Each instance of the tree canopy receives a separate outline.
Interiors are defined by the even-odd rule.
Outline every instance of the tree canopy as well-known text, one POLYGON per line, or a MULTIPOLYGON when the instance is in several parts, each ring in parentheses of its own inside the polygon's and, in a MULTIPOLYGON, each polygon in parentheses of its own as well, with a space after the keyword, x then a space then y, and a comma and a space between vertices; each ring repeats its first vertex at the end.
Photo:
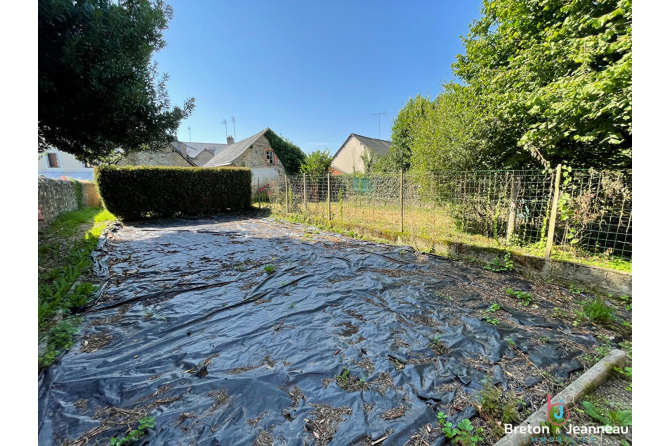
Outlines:
POLYGON ((392 138, 394 150, 409 157, 412 169, 513 168, 539 167, 564 163, 574 167, 625 168, 632 166, 632 2, 628 0, 484 0, 481 17, 470 26, 470 32, 463 39, 465 54, 458 55, 452 71, 459 79, 459 83, 448 83, 429 107, 417 107, 418 98, 411 98, 395 120, 392 138))
POLYGON ((38 152, 53 147, 72 154, 82 161, 103 161, 113 155, 118 148, 126 152, 161 148, 172 140, 181 120, 191 114, 195 101, 190 97, 182 107, 171 106, 166 89, 167 75, 159 76, 152 55, 165 46, 162 34, 172 16, 172 9, 161 1, 141 0, 39 0, 39 56, 38 152))
POLYGON ((328 149, 323 151, 317 150, 308 154, 300 168, 301 172, 309 176, 317 176, 326 175, 330 170, 332 161, 334 157, 330 155, 328 149))

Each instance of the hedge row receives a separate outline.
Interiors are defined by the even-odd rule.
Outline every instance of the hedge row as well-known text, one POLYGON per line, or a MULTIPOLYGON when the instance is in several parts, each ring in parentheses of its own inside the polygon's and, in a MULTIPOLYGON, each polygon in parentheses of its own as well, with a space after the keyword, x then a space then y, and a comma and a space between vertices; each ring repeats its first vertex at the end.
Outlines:
POLYGON ((103 203, 107 210, 122 220, 135 220, 145 218, 167 218, 185 216, 213 215, 233 211, 242 211, 250 208, 251 200, 251 171, 247 168, 199 168, 128 166, 100 166, 95 169, 95 180, 103 203))

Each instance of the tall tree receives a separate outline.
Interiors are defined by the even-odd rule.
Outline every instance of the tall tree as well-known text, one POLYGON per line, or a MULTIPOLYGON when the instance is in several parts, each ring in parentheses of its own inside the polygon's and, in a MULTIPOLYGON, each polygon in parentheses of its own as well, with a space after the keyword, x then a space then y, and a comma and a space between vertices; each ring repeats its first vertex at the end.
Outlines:
POLYGON ((195 105, 192 97, 181 107, 171 107, 165 86, 167 75, 159 76, 152 55, 165 46, 162 34, 172 16, 172 8, 159 0, 39 0, 39 56, 38 151, 53 147, 74 155, 81 161, 103 161, 110 158, 119 148, 127 152, 161 148, 172 140, 181 120, 190 114, 195 105))
POLYGON ((416 98, 410 98, 403 108, 399 112, 394 121, 391 133, 391 137, 392 145, 388 153, 381 158, 376 164, 374 170, 389 172, 396 172, 400 170, 406 171, 410 169, 414 143, 414 139, 417 133, 418 126, 425 119, 432 109, 433 105, 429 98, 417 94, 416 98))
POLYGON ((459 55, 453 71, 494 111, 498 124, 498 131, 514 136, 519 146, 545 164, 568 163, 573 166, 610 168, 631 166, 632 140, 632 0, 484 0, 481 18, 472 24, 468 35, 464 38, 465 54, 459 55))

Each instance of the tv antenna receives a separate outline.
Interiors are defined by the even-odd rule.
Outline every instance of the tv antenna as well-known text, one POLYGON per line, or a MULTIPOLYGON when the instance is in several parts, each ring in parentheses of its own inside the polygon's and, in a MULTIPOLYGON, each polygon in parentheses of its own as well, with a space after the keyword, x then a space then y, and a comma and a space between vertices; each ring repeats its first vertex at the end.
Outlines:
POLYGON ((191 135, 191 128, 192 127, 188 126, 189 136, 189 141, 192 142, 191 135))
POLYGON ((236 134, 235 123, 236 123, 235 118, 233 115, 231 119, 234 127, 234 137, 237 142, 236 134))
POLYGON ((225 126, 225 135, 226 139, 228 137, 227 126, 227 121, 226 119, 222 119, 224 120, 220 123, 223 123, 225 126))
POLYGON ((385 112, 381 112, 379 113, 375 113, 372 115, 378 116, 379 120, 379 139, 381 139, 381 115, 386 116, 387 113, 385 112))

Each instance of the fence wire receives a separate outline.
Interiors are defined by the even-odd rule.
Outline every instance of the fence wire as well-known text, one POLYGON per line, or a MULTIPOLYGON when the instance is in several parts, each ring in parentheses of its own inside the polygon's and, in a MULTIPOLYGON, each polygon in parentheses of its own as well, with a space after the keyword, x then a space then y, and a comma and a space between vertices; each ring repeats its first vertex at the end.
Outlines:
POLYGON ((542 255, 547 244, 553 197, 557 197, 552 255, 559 257, 565 253, 587 256, 591 255, 628 260, 632 259, 632 197, 630 172, 607 172, 563 169, 556 188, 556 171, 482 171, 450 172, 439 175, 394 174, 299 176, 278 177, 262 187, 259 193, 267 207, 281 214, 297 214, 309 220, 339 222, 350 225, 422 236, 435 240, 448 240, 487 246, 520 246, 542 255))

